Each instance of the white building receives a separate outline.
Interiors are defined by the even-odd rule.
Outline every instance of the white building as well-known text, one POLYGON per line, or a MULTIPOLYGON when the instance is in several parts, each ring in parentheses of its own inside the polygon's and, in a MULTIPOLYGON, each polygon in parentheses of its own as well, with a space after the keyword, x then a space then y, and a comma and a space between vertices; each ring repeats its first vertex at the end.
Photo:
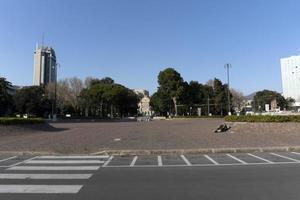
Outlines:
POLYGON ((281 64, 282 85, 283 90, 283 94, 285 98, 286 98, 290 97, 296 100, 295 106, 300 106, 300 55, 298 56, 292 56, 287 58, 283 58, 280 60, 281 64))
POLYGON ((56 64, 56 58, 54 50, 50 47, 40 46, 37 45, 36 49, 34 53, 34 59, 33 80, 33 85, 39 85, 37 86, 43 85, 47 85, 48 83, 52 83, 56 81, 57 77, 56 64))

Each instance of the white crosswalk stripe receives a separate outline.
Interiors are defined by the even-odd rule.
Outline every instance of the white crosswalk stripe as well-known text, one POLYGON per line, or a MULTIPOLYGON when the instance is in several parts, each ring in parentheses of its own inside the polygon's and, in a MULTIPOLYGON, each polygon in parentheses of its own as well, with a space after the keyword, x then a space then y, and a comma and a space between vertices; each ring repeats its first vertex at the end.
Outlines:
POLYGON ((38 156, 10 165, 5 171, 10 173, 0 173, 0 180, 2 180, 0 186, 0 193, 10 194, 27 193, 52 194, 62 194, 66 193, 70 194, 79 192, 84 185, 81 181, 90 179, 93 174, 91 173, 79 173, 85 171, 89 172, 98 170, 105 161, 112 157, 106 156, 78 156, 74 155, 72 156, 38 156), (5 183, 6 180, 16 181, 23 181, 19 184, 5 183), (39 180, 39 183, 47 183, 47 184, 32 184, 32 180, 39 180), (47 180, 55 180, 55 184, 49 184, 47 180), (63 184, 59 184, 60 181, 64 181, 63 184), (21 173, 25 171, 29 173, 21 173))
POLYGON ((78 193, 79 191, 83 186, 84 185, 14 185, 10 184, 8 185, 0 185, 0 193, 46 193, 50 194, 65 193, 78 193))
POLYGON ((96 160, 30 160, 23 163, 39 164, 97 164, 104 163, 104 161, 96 160))
POLYGON ((99 166, 15 166, 7 169, 8 170, 33 170, 38 171, 42 170, 49 171, 69 170, 82 171, 86 170, 91 171, 97 170, 101 167, 99 166))
POLYGON ((4 173, 0 173, 0 179, 88 179, 93 175, 91 174, 20 174, 4 173))

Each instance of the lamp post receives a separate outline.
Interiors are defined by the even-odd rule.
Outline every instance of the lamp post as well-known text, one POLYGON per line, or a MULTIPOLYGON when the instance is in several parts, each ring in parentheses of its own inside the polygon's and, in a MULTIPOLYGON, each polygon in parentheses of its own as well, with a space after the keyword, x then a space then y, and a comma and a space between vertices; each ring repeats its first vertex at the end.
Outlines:
POLYGON ((230 92, 229 77, 229 69, 231 68, 231 64, 227 63, 229 64, 225 64, 224 68, 227 70, 227 88, 228 86, 227 91, 228 105, 228 115, 231 115, 231 111, 230 100, 230 92))
POLYGON ((53 121, 56 121, 57 115, 57 66, 61 66, 59 65, 61 64, 57 63, 53 66, 52 67, 54 70, 55 68, 55 77, 54 92, 54 105, 52 111, 52 117, 53 121))

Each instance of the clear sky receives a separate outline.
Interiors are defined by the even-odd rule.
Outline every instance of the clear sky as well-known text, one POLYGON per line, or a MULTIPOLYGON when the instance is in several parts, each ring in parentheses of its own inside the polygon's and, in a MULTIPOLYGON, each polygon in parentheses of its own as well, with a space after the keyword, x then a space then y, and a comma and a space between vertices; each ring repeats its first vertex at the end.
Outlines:
POLYGON ((232 64, 231 75, 231 86, 247 94, 257 90, 266 89, 281 91, 280 58, 300 53, 300 0, 294 0, 124 0, 0 0, 0 74, 16 85, 31 85, 33 70, 33 54, 36 42, 41 42, 43 31, 45 35, 45 44, 51 45, 55 49, 58 61, 61 65, 58 79, 76 76, 83 79, 87 76, 100 77, 110 76, 116 81, 130 88, 144 88, 153 93, 157 87, 157 76, 159 71, 167 67, 173 67, 178 70, 186 81, 195 80, 203 83, 212 78, 216 77, 226 82, 226 72, 223 66, 228 62, 232 64))

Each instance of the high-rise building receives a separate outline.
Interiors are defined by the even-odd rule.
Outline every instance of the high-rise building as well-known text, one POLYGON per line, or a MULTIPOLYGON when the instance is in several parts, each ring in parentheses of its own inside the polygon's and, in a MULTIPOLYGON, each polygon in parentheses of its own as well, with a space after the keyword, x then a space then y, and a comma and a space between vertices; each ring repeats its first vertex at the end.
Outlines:
POLYGON ((298 56, 293 56, 285 58, 280 59, 281 65, 282 85, 283 90, 283 94, 285 98, 291 97, 291 98, 295 99, 296 102, 295 102, 294 106, 300 106, 300 55, 298 56))
POLYGON ((54 82, 56 82, 57 76, 57 68, 56 57, 54 49, 50 47, 42 46, 38 46, 38 44, 34 53, 34 59, 33 80, 33 85, 37 85, 39 86, 41 85, 45 86, 49 83, 54 82))

